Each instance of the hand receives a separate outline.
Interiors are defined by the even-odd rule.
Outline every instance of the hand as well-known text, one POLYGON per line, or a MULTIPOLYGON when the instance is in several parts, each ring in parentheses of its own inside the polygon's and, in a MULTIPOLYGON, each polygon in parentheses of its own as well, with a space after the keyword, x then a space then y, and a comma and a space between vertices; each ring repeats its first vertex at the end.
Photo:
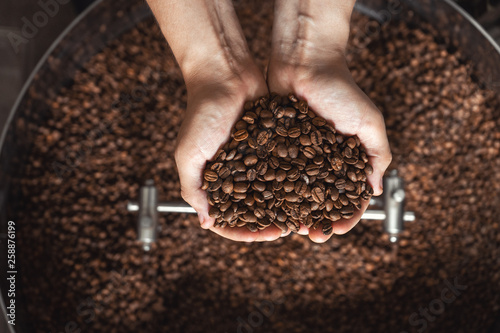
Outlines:
POLYGON ((281 237, 281 230, 274 226, 253 233, 245 227, 221 228, 214 227, 214 219, 208 216, 209 205, 207 199, 207 194, 201 187, 203 182, 202 175, 207 161, 212 159, 216 152, 229 139, 232 127, 241 116, 245 101, 253 100, 267 93, 267 87, 262 74, 256 68, 250 72, 245 72, 238 75, 221 76, 220 72, 210 72, 210 82, 188 82, 188 101, 186 115, 178 136, 178 144, 175 155, 181 183, 181 195, 198 213, 201 226, 231 240, 248 242, 257 241, 270 241, 281 237))
MULTIPOLYGON (((338 54, 330 59, 328 63, 323 65, 318 63, 307 66, 296 66, 276 61, 271 63, 268 76, 268 82, 270 90, 283 94, 293 92, 301 99, 307 100, 311 109, 335 126, 336 130, 343 135, 357 135, 365 148, 374 171, 368 178, 369 184, 373 187, 375 195, 380 195, 382 191, 382 177, 392 158, 386 134, 384 120, 381 113, 353 81, 342 54, 338 54)), ((361 210, 357 211, 351 219, 342 219, 332 223, 333 234, 344 234, 353 228, 359 221, 362 214, 367 208, 369 201, 363 201, 361 210)), ((324 242, 331 237, 323 234, 320 228, 316 230, 307 228, 301 224, 300 234, 309 234, 310 239, 316 242, 324 242)))
POLYGON ((208 1, 204 0, 176 1, 147 0, 151 7, 182 71, 188 93, 187 111, 177 139, 177 146, 175 156, 181 183, 181 195, 197 211, 202 227, 230 239, 238 241, 254 241, 273 240, 281 236, 281 232, 276 226, 252 233, 246 228, 213 228, 214 219, 209 217, 208 212, 209 206, 206 192, 201 189, 203 171, 207 161, 212 159, 217 151, 228 139, 233 126, 242 114, 245 101, 256 99, 268 92, 264 77, 251 58, 246 41, 240 26, 231 0, 208 1))
MULTIPOLYGON (((349 36, 349 23, 355 0, 319 0, 312 2, 303 2, 299 0, 276 0, 272 50, 268 74, 268 85, 270 90, 283 95, 292 92, 299 98, 307 101, 311 109, 335 126, 336 130, 343 135, 357 135, 365 148, 374 171, 368 178, 369 184, 373 187, 375 196, 382 193, 382 177, 392 158, 386 134, 384 120, 380 112, 354 82, 347 67, 344 54, 349 36)), ((365 201, 359 211, 349 220, 342 219, 332 223, 333 233, 344 234, 356 225, 369 203, 365 201)), ((324 236, 321 230, 308 229, 302 225, 299 234, 309 234, 310 239, 319 243, 324 242, 332 236, 324 236)))

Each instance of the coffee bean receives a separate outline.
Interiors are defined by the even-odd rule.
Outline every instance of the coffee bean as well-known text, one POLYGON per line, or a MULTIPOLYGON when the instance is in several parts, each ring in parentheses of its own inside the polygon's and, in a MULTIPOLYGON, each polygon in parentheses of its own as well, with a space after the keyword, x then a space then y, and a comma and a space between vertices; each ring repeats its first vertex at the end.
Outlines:
POLYGON ((244 160, 244 164, 247 166, 252 166, 258 163, 258 157, 255 155, 247 155, 244 160))
POLYGON ((233 184, 233 179, 229 178, 227 178, 222 184, 222 191, 225 193, 230 194, 233 192, 234 182, 233 184))
POLYGON ((266 131, 262 131, 258 134, 257 139, 257 144, 263 146, 261 145, 265 145, 268 141, 270 137, 270 132, 266 131))
POLYGON ((213 218, 217 218, 222 215, 221 214, 220 210, 215 207, 211 206, 213 207, 210 207, 209 212, 209 216, 213 218))
POLYGON ((312 144, 311 140, 309 136, 305 134, 302 134, 299 138, 300 144, 303 146, 310 146, 312 144))
POLYGON ((252 183, 252 189, 254 189, 256 191, 261 192, 265 191, 266 187, 266 186, 263 182, 257 181, 256 181, 252 183))
POLYGON ((276 129, 276 133, 281 136, 283 137, 287 137, 288 136, 288 132, 286 128, 283 126, 278 126, 276 129))
POLYGON ((288 150, 285 144, 278 144, 277 148, 276 149, 277 153, 280 158, 286 158, 288 155, 288 150))
POLYGON ((321 132, 320 132, 316 130, 316 131, 311 132, 310 136, 312 144, 318 146, 322 144, 322 136, 321 132))
POLYGON ((293 127, 288 130, 288 136, 292 138, 298 138, 301 134, 301 129, 298 127, 293 127))
POLYGON ((342 178, 340 178, 336 180, 334 184, 335 184, 335 186, 338 190, 342 190, 345 189, 346 184, 346 180, 342 178))
POLYGON ((206 170, 204 173, 204 179, 209 182, 215 182, 218 178, 218 176, 216 172, 211 170, 206 170))
POLYGON ((294 190, 298 195, 303 196, 307 188, 307 186, 305 182, 301 181, 297 181, 294 186, 294 190))
POLYGON ((234 184, 234 189, 233 187, 234 192, 239 193, 244 193, 246 192, 248 188, 248 184, 247 183, 239 182, 234 184))
POLYGON ((291 202, 298 202, 300 196, 297 193, 293 192, 288 192, 285 196, 285 200, 291 202))
POLYGON ((354 149, 356 146, 356 139, 352 137, 348 138, 345 142, 345 144, 349 147, 347 148, 354 149))
MULTIPOLYGON (((297 158, 299 153, 299 149, 298 146, 294 145, 292 145, 288 147, 288 155, 291 159, 295 159, 297 158)), ((292 162, 293 164, 293 161, 292 162)))
POLYGON ((318 203, 320 203, 324 201, 324 199, 325 199, 323 190, 322 190, 318 187, 314 187, 311 192, 313 200, 318 203))
POLYGON ((266 182, 270 182, 274 180, 276 176, 275 174, 275 170, 273 169, 268 169, 264 176, 264 178, 266 182))
POLYGON ((248 138, 248 134, 247 130, 243 129, 236 131, 233 136, 234 136, 234 140, 240 142, 248 138))
POLYGON ((313 159, 316 155, 316 150, 312 147, 309 146, 304 148, 303 151, 304 156, 309 159, 313 159))
POLYGON ((322 233, 327 236, 331 235, 333 231, 333 229, 331 225, 332 224, 324 224, 322 229, 322 233))
POLYGON ((298 232, 300 228, 300 224, 296 221, 291 219, 287 219, 286 224, 289 229, 293 232, 296 233, 298 232))

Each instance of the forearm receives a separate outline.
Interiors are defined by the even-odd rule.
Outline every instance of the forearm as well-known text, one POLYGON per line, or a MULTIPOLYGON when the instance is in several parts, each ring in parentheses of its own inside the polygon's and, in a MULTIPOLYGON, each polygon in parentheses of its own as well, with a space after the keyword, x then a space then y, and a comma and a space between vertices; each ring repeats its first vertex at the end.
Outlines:
POLYGON ((188 84, 192 80, 225 80, 228 76, 241 75, 252 62, 246 42, 234 10, 231 0, 147 0, 159 24, 161 29, 169 44, 188 84), (205 73, 211 77, 204 78, 205 73))
POLYGON ((349 25, 351 15, 355 0, 277 0, 275 4, 275 14, 273 34, 272 59, 292 65, 299 65, 326 61, 334 55, 343 54, 349 37, 349 25))

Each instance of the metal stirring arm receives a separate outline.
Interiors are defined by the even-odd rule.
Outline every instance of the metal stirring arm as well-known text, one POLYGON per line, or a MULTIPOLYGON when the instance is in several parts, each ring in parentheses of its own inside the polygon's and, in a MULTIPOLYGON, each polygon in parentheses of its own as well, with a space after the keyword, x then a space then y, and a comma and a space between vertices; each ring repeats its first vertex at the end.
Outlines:
MULTIPOLYGON (((366 210, 362 216, 362 219, 369 220, 382 220, 384 229, 390 236, 390 242, 397 242, 399 233, 403 231, 404 226, 404 222, 410 222, 415 220, 415 214, 412 212, 404 212, 404 202, 405 198, 404 185, 402 179, 397 176, 397 170, 392 170, 384 180, 384 193, 382 197, 371 199, 370 205, 385 208, 380 210, 372 209, 366 210)), ((154 184, 153 180, 148 180, 142 188, 141 186, 139 202, 130 202, 126 205, 129 212, 139 212, 138 223, 138 238, 143 244, 146 251, 150 249, 151 243, 155 242, 157 238, 158 226, 158 213, 188 213, 193 214, 197 212, 185 202, 157 203, 157 190, 154 184)))

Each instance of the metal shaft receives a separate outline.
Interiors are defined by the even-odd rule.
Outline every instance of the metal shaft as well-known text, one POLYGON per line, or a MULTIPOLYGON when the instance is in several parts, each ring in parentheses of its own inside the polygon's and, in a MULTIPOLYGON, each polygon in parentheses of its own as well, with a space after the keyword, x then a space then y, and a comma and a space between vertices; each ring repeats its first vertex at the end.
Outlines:
MULTIPOLYGON (((176 203, 159 203, 157 207, 157 211, 163 213, 197 213, 194 209, 186 203, 182 202, 176 203)), ((362 219, 369 220, 386 220, 386 215, 383 210, 372 210, 368 209, 362 216, 362 219)), ((415 220, 415 214, 412 212, 405 212, 403 218, 405 222, 410 222, 415 220)), ((139 205, 134 202, 129 202, 127 207, 128 211, 133 212, 139 211, 139 205)))

